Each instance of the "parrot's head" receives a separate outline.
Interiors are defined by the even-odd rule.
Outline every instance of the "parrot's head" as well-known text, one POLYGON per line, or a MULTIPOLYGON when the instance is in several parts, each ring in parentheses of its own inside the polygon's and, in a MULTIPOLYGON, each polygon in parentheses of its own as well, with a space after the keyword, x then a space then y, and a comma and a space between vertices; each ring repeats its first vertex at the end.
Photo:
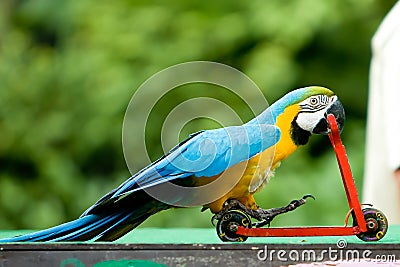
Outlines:
POLYGON ((343 105, 335 94, 329 89, 322 87, 318 87, 307 87, 305 91, 307 92, 303 100, 298 103, 300 110, 292 123, 295 124, 303 130, 313 134, 328 134, 329 130, 327 119, 328 114, 333 114, 339 127, 339 130, 342 131, 345 120, 345 113, 343 105))
POLYGON ((273 104, 275 111, 278 111, 277 122, 278 126, 285 127, 289 127, 289 131, 293 141, 297 145, 303 145, 307 143, 311 134, 329 134, 329 128, 327 118, 328 114, 332 114, 336 119, 340 132, 343 128, 345 120, 345 114, 343 106, 336 95, 330 90, 326 88, 317 86, 311 86, 292 91, 273 104))

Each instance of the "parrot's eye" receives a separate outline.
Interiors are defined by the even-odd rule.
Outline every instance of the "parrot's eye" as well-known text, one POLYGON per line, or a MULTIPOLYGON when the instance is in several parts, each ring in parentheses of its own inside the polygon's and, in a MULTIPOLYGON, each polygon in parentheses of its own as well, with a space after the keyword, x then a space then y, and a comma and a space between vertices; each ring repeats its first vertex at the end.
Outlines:
POLYGON ((310 104, 314 106, 316 106, 318 103, 319 102, 317 97, 311 97, 310 100, 310 104))

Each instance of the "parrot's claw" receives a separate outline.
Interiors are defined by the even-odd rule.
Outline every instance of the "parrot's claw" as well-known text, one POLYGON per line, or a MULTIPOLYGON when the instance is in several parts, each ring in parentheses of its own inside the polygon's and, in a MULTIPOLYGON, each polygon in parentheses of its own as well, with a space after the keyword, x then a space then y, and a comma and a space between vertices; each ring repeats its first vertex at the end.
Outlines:
POLYGON ((256 228, 260 228, 261 227, 266 226, 270 227, 270 224, 272 219, 270 220, 266 219, 258 222, 253 223, 252 226, 256 228))
POLYGON ((315 200, 315 197, 313 195, 309 194, 305 195, 300 199, 298 200, 294 200, 290 202, 288 206, 284 207, 281 208, 285 209, 286 207, 287 211, 289 211, 293 210, 302 205, 306 203, 306 199, 309 198, 311 198, 315 200))
POLYGON ((313 198, 311 199, 316 200, 316 198, 311 194, 307 194, 303 196, 302 199, 304 199, 304 200, 308 198, 313 198))

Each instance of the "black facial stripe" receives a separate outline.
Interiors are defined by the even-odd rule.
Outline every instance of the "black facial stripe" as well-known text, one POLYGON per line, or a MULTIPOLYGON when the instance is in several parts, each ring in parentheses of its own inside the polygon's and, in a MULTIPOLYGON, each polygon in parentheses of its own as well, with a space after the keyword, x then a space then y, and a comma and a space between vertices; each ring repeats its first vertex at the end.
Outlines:
POLYGON ((293 141, 297 146, 301 145, 305 145, 308 141, 310 136, 311 136, 311 133, 302 129, 297 123, 296 121, 297 119, 297 115, 293 120, 291 124, 291 127, 290 134, 293 141))
POLYGON ((325 95, 320 95, 318 96, 320 103, 327 104, 329 101, 329 97, 325 95))
POLYGON ((329 97, 325 95, 320 95, 319 98, 321 103, 325 104, 325 106, 328 102, 329 104, 329 97))
POLYGON ((312 113, 320 111, 326 108, 326 106, 322 106, 324 107, 321 107, 317 109, 301 108, 302 109, 298 112, 301 113, 312 113))

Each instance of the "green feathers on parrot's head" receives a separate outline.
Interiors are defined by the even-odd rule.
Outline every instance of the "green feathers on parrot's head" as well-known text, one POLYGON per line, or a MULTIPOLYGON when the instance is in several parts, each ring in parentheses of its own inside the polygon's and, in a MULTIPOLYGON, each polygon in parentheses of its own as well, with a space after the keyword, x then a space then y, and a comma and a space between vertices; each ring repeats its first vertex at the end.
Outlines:
POLYGON ((294 93, 297 91, 302 95, 299 100, 300 101, 302 101, 311 96, 315 95, 319 95, 319 94, 328 96, 329 97, 335 95, 330 89, 324 87, 318 86, 308 86, 310 87, 306 87, 295 90, 290 93, 294 93))
POLYGON ((332 91, 324 87, 318 86, 309 86, 311 87, 306 87, 294 90, 288 93, 275 102, 268 108, 254 119, 248 122, 250 124, 258 123, 265 124, 275 124, 276 120, 276 117, 283 113, 286 108, 292 105, 298 104, 303 101, 312 96, 321 95, 325 95, 331 97, 335 95, 332 91))
POLYGON ((271 109, 275 114, 279 114, 283 112, 285 108, 289 106, 294 104, 299 103, 312 96, 317 95, 325 95, 329 97, 335 95, 331 90, 324 87, 318 86, 309 86, 311 87, 306 87, 294 90, 288 93, 281 98, 277 101, 271 106, 271 109))

